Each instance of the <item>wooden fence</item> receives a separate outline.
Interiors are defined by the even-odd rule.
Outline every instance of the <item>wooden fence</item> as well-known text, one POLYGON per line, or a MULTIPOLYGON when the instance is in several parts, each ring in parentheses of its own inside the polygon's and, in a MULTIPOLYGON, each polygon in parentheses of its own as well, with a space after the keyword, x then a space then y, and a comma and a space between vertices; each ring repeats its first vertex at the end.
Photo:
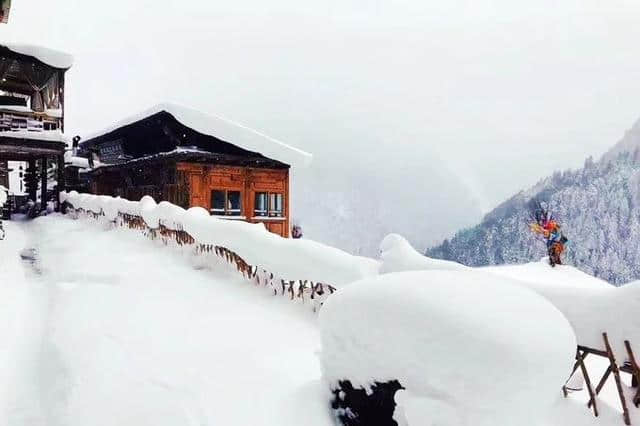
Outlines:
MULTIPOLYGON (((182 229, 172 229, 161 223, 158 228, 150 228, 141 216, 119 213, 112 225, 139 231, 148 238, 161 241, 166 246, 173 244, 179 247, 192 249, 194 254, 201 256, 216 256, 234 267, 243 277, 247 281, 270 290, 275 295, 284 296, 291 300, 310 304, 316 313, 328 296, 335 292, 336 288, 326 283, 315 282, 310 280, 286 280, 278 276, 277 272, 264 269, 257 265, 250 265, 238 254, 224 247, 208 244, 199 243, 188 233, 182 229)), ((66 214, 75 219, 82 217, 98 220, 107 220, 103 214, 74 208, 68 205, 66 209, 66 214)))

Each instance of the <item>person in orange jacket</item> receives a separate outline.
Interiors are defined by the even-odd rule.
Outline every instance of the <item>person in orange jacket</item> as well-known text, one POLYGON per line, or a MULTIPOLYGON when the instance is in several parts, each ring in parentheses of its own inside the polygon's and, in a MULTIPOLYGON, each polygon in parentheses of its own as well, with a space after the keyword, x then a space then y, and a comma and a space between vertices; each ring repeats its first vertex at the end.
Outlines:
POLYGON ((531 231, 541 234, 545 239, 549 258, 549 262, 552 267, 555 267, 555 265, 562 264, 561 256, 565 249, 565 245, 568 241, 568 240, 561 231, 560 225, 546 213, 543 215, 544 219, 539 223, 530 224, 531 231))

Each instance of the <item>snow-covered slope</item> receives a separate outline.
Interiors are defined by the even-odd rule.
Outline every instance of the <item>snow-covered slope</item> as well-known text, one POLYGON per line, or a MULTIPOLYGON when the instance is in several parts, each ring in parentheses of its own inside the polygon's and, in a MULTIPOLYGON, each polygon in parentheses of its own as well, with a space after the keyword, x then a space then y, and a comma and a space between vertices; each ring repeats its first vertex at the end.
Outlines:
POLYGON ((640 149, 640 118, 630 129, 626 131, 622 139, 613 146, 608 152, 604 154, 603 159, 605 161, 613 161, 620 154, 626 152, 633 154, 635 154, 636 150, 640 149))
MULTIPOLYGON (((608 333, 610 341, 618 359, 628 359, 623 340, 630 340, 636 348, 636 352, 640 352, 640 318, 637 314, 640 310, 640 282, 631 283, 619 288, 612 286, 573 267, 564 265, 552 269, 544 259, 539 262, 519 265, 511 265, 480 268, 466 268, 483 280, 483 273, 510 279, 512 283, 528 287, 548 300, 562 312, 572 325, 580 345, 604 350, 603 333, 608 333)), ((458 270, 465 267, 456 263, 427 258, 420 255, 405 241, 395 237, 389 239, 402 247, 403 256, 385 256, 385 250, 381 251, 384 258, 380 269, 388 271, 445 270, 458 270)), ((389 247, 389 241, 384 241, 382 247, 389 247)))
MULTIPOLYGON (((32 379, 39 382, 44 422, 35 425, 92 426, 275 425, 331 426, 324 388, 320 384, 320 368, 315 352, 320 348, 314 313, 300 305, 293 305, 260 290, 240 279, 236 271, 208 260, 200 262, 158 245, 135 233, 127 231, 106 231, 99 226, 58 216, 48 216, 29 224, 31 243, 37 249, 39 277, 33 278, 49 301, 45 311, 47 328, 42 339, 40 369, 32 379)), ((4 424, 28 424, 17 421, 4 424)))
POLYGON ((566 262, 586 272, 618 285, 640 278, 640 150, 637 157, 634 153, 624 152, 613 160, 596 162, 588 158, 582 170, 558 172, 543 181, 533 189, 517 194, 486 215, 482 222, 474 227, 460 231, 451 239, 426 252, 432 257, 455 261, 471 266, 480 266, 531 262, 545 255, 545 244, 529 231, 530 216, 533 209, 532 200, 547 202, 553 215, 561 223, 569 242, 565 256, 566 262))
MULTIPOLYGON (((333 426, 328 406, 328 384, 322 383, 319 359, 320 338, 314 315, 303 305, 295 305, 259 290, 214 257, 194 257, 144 238, 137 232, 54 215, 20 225, 8 223, 8 239, 0 243, 0 305, 0 379, 0 423, 12 426, 156 425, 165 426, 202 425, 333 426), (24 245, 37 249, 36 264, 18 261, 18 253, 24 245)), ((499 419, 507 399, 518 407, 525 395, 537 395, 550 384, 558 353, 575 342, 567 335, 567 322, 546 302, 512 278, 470 268, 452 269, 449 263, 428 263, 427 272, 389 273, 369 281, 377 291, 370 291, 366 283, 343 287, 345 299, 334 299, 341 316, 331 318, 331 298, 322 313, 334 332, 350 334, 351 346, 328 345, 330 354, 358 353, 362 364, 336 363, 339 368, 357 367, 361 383, 376 375, 365 370, 365 362, 375 362, 388 374, 414 374, 413 390, 398 396, 406 426, 423 425, 461 413, 489 413, 493 406, 499 419), (487 367, 460 366, 456 357, 473 355, 460 342, 473 342, 480 350, 476 361, 487 367), (466 392, 452 385, 464 382, 468 374, 477 391, 471 399, 461 398, 466 392), (518 369, 496 382, 495 368, 517 364, 533 367, 518 369), (520 351, 538 342, 553 360, 520 351), (441 358, 421 350, 440 342, 441 358), (468 411, 452 410, 458 403, 468 411), (371 349, 385 351, 378 358, 371 349), (503 394, 503 401, 490 397, 503 394), (386 341, 386 333, 396 334, 386 341), (441 397, 451 391, 451 399, 441 397), (475 337, 464 330, 475 330, 475 337), (393 357, 394 363, 382 362, 393 357)), ((558 397, 547 417, 543 415, 554 395, 533 398, 524 409, 541 420, 540 426, 610 426, 620 424, 620 415, 600 404, 606 415, 593 422, 588 410, 558 397)), ((549 270, 531 264, 520 273, 544 277, 549 270)), ((388 256, 386 265, 396 271, 412 262, 400 264, 388 256)), ((594 282, 585 286, 596 292, 600 285, 594 282)), ((577 286, 583 277, 570 272, 577 286)), ((519 275, 515 266, 504 273, 519 275)), ((444 422, 448 426, 470 424, 444 422)), ((552 271, 562 276, 565 269, 552 271)), ((402 241, 393 236, 387 242, 402 241)), ((494 422, 498 426, 515 424, 494 422)))

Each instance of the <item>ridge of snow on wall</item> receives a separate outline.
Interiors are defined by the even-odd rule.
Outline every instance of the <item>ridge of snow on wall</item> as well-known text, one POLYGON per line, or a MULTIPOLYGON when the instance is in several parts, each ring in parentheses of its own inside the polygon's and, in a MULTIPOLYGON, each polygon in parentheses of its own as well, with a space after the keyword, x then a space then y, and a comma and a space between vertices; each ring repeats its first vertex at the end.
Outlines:
POLYGON ((133 123, 160 112, 164 111, 169 113, 182 124, 200 133, 212 136, 224 141, 240 147, 249 151, 257 152, 269 158, 277 160, 293 166, 304 167, 308 166, 312 159, 312 155, 300 149, 296 148, 256 130, 218 115, 209 114, 187 107, 170 103, 161 103, 139 113, 124 119, 100 131, 87 135, 82 139, 86 141, 102 136, 122 127, 133 123))
POLYGON ((103 214, 107 220, 114 221, 119 213, 142 217, 148 227, 155 229, 161 225, 174 230, 184 230, 199 243, 224 247, 235 252, 250 264, 261 267, 278 274, 285 280, 310 280, 326 283, 338 287, 378 273, 379 263, 372 259, 352 255, 338 249, 305 239, 287 239, 267 231, 262 223, 253 224, 242 221, 231 221, 212 216, 203 208, 193 207, 187 210, 165 201, 158 204, 149 196, 145 196, 138 202, 113 197, 82 194, 72 191, 61 193, 61 201, 69 203, 75 208, 79 208, 98 214, 103 214))
POLYGON ((326 300, 319 317, 322 344, 321 361, 324 377, 334 388, 340 380, 349 380, 354 386, 367 388, 375 382, 398 380, 405 390, 396 393, 397 408, 394 417, 401 425, 447 425, 452 426, 539 425, 560 395, 559 391, 571 369, 576 348, 576 339, 570 325, 560 311, 541 296, 507 278, 470 269, 466 270, 438 270, 392 273, 362 280, 341 289, 326 300))
POLYGON ((23 44, 11 44, 3 43, 2 45, 14 52, 34 57, 44 63, 56 68, 67 69, 73 65, 74 60, 73 56, 67 53, 44 47, 35 45, 23 44))
POLYGON ((640 280, 620 287, 615 287, 602 280, 589 275, 571 266, 561 265, 551 268, 545 260, 527 264, 472 268, 454 262, 428 258, 420 254, 401 236, 392 234, 385 239, 381 246, 381 271, 388 272, 427 270, 466 270, 478 273, 489 273, 510 279, 512 283, 529 288, 548 300, 562 312, 571 324, 581 345, 604 350, 602 333, 607 332, 613 349, 618 359, 623 360, 628 358, 623 340, 629 340, 635 353, 640 353, 640 280))

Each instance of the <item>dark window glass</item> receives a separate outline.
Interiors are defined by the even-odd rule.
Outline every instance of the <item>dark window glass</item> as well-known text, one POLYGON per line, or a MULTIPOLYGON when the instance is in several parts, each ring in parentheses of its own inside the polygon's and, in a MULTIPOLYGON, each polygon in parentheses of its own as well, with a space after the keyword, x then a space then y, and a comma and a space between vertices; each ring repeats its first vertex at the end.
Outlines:
POLYGON ((259 192, 255 194, 255 203, 254 212, 255 216, 268 216, 267 201, 267 193, 263 192, 259 192))
POLYGON ((268 195, 270 200, 269 203, 269 216, 274 217, 283 217, 283 195, 281 194, 272 193, 268 195))
POLYGON ((227 214, 230 215, 240 216, 242 212, 241 205, 241 191, 227 191, 227 214))
POLYGON ((225 191, 215 190, 211 192, 211 204, 212 208, 211 210, 212 214, 217 215, 225 215, 225 200, 226 196, 225 191))
POLYGON ((215 215, 238 216, 242 216, 242 196, 240 191, 213 190, 211 193, 211 214, 215 215))

